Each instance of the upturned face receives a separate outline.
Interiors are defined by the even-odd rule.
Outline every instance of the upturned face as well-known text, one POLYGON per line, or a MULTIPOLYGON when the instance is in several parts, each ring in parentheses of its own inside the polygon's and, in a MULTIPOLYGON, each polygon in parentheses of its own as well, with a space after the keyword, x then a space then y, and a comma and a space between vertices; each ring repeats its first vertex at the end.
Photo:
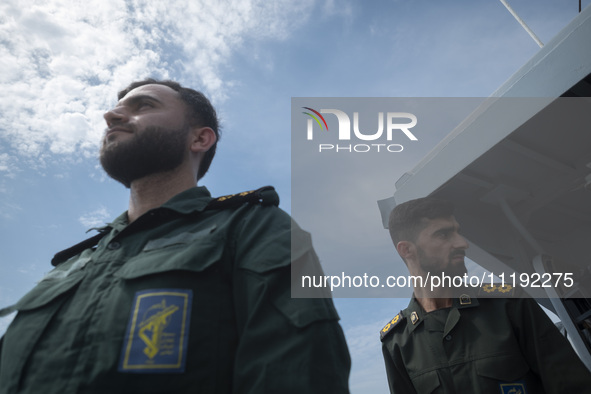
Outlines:
POLYGON ((104 114, 107 125, 100 152, 100 160, 103 167, 108 174, 128 187, 133 181, 155 173, 169 171, 178 167, 188 156, 188 134, 190 129, 186 114, 186 106, 176 91, 164 85, 150 84, 134 89, 121 99, 115 107, 104 114))

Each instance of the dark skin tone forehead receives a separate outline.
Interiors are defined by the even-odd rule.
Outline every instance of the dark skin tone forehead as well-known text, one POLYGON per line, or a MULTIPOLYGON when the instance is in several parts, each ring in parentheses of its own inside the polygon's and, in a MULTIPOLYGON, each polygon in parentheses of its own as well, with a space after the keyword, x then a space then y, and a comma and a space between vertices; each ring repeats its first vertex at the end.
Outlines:
POLYGON ((126 94, 118 103, 116 107, 127 106, 132 106, 144 100, 149 100, 158 104, 164 105, 176 102, 179 103, 184 104, 180 97, 179 93, 167 86, 155 84, 147 84, 134 89, 126 94))

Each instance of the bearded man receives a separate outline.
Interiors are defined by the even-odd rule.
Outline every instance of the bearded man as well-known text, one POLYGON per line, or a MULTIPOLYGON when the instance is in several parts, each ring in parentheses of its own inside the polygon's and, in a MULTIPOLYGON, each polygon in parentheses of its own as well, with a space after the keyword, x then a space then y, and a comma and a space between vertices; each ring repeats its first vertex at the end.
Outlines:
MULTIPOLYGON (((506 298, 512 294, 500 286, 490 286, 478 295, 485 295, 489 298, 477 298, 465 288, 448 284, 431 288, 429 281, 417 281, 408 307, 393 318, 380 332, 383 353, 391 394, 465 393, 476 394, 534 394, 591 393, 591 375, 569 344, 534 300, 528 298, 506 298)), ((454 207, 450 202, 429 198, 421 198, 397 205, 390 215, 389 228, 392 241, 412 276, 425 279, 434 276, 463 277, 466 273, 464 258, 468 243, 460 233, 460 226, 453 215, 454 207)))
POLYGON ((213 199, 205 187, 196 186, 211 164, 220 135, 215 110, 203 94, 170 81, 146 80, 133 83, 119 93, 118 104, 104 115, 107 125, 100 152, 100 161, 107 174, 130 189, 129 209, 95 236, 57 254, 51 262, 57 267, 12 308, 19 311, 0 343, 0 393, 347 393, 350 357, 331 299, 290 298, 290 266, 319 266, 312 247, 298 251, 293 260, 290 245, 293 222, 278 206, 278 196, 271 187, 213 199))

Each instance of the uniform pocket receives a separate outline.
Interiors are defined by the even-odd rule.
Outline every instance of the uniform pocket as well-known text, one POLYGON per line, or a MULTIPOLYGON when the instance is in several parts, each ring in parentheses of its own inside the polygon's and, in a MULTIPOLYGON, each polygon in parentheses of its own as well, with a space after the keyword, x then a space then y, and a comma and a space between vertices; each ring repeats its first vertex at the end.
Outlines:
POLYGON ((529 366, 520 354, 507 354, 503 355, 490 357, 474 361, 477 373, 481 377, 494 380, 500 382, 510 382, 518 380, 524 377, 529 370, 529 366))
MULTIPOLYGON (((229 293, 229 277, 225 275, 223 268, 225 244, 225 237, 212 237, 209 231, 185 232, 149 241, 139 253, 130 258, 114 273, 114 284, 111 297, 118 302, 118 308, 110 308, 105 313, 106 324, 103 330, 122 334, 118 343, 114 343, 118 350, 116 357, 117 371, 111 370, 115 377, 134 382, 137 392, 153 392, 154 378, 140 379, 134 376, 144 374, 155 376, 162 374, 178 374, 177 379, 171 380, 169 392, 182 391, 181 387, 188 386, 191 381, 208 381, 207 367, 216 368, 220 363, 210 357, 223 351, 217 336, 227 329, 221 326, 231 326, 231 297, 223 296, 229 293)), ((112 351, 107 357, 114 357, 112 351)))
POLYGON ((6 331, 0 362, 2 366, 0 373, 0 379, 6 392, 16 392, 21 374, 29 358, 52 319, 82 281, 84 277, 84 271, 73 264, 80 258, 74 258, 54 270, 43 280, 16 303, 14 308, 19 312, 6 331))
POLYGON ((58 267, 52 271, 42 280, 28 293, 19 300, 15 305, 15 309, 19 311, 28 311, 42 307, 51 303, 62 295, 75 288, 82 280, 84 275, 80 267, 81 264, 76 264, 76 261, 86 259, 82 257, 75 260, 66 267, 58 267))
POLYGON ((335 309, 331 299, 321 298, 317 299, 309 298, 291 298, 286 291, 283 296, 278 297, 274 299, 274 305, 290 322, 294 326, 298 328, 303 328, 314 322, 326 320, 331 320, 338 321, 339 317, 335 309))
POLYGON ((426 394, 434 393, 436 389, 440 386, 440 382, 439 377, 436 371, 431 371, 422 374, 413 378, 412 379, 413 384, 417 392, 417 393, 426 394))
POLYGON ((132 279, 159 273, 173 271, 185 271, 202 272, 209 268, 222 259, 225 244, 224 239, 204 238, 202 232, 196 233, 182 233, 170 238, 164 238, 148 242, 142 252, 130 259, 114 274, 123 279, 132 279))

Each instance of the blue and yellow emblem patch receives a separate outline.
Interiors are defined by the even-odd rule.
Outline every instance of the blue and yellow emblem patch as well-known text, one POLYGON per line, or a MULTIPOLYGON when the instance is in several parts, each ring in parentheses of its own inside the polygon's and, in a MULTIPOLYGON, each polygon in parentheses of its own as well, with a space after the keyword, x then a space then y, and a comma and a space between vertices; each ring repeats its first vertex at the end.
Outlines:
POLYGON ((510 383, 502 383, 500 384, 501 390, 501 394, 527 394, 527 391, 525 391, 525 384, 520 382, 510 383))
POLYGON ((501 392, 501 394, 527 394, 524 383, 510 383, 506 384, 500 384, 501 392))
POLYGON ((151 373, 184 373, 187 348, 192 298, 192 291, 180 289, 157 289, 137 292, 134 299, 121 355, 119 372, 151 373))

